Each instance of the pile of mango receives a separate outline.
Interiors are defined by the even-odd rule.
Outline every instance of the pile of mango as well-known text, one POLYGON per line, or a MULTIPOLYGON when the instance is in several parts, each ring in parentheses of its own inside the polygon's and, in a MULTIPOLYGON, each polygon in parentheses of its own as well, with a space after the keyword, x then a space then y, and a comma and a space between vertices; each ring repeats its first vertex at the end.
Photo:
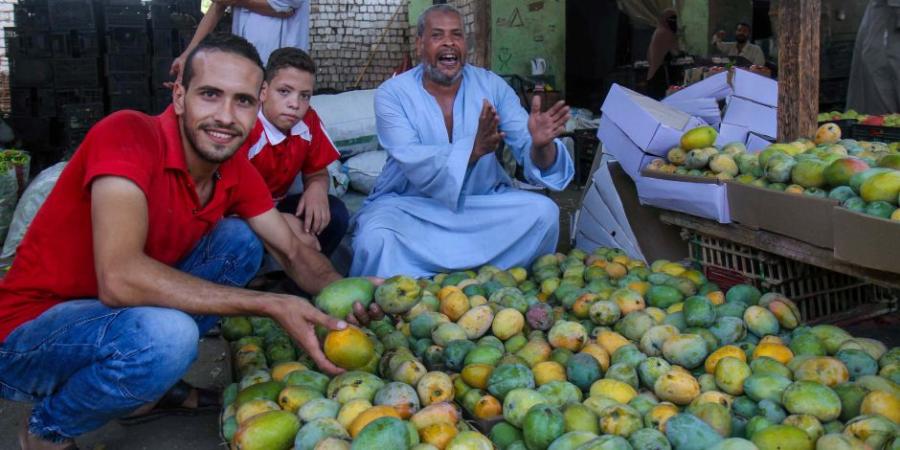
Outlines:
POLYGON ((896 113, 890 114, 861 114, 852 109, 843 112, 835 111, 819 113, 817 117, 818 122, 825 122, 835 120, 853 120, 865 125, 869 125, 891 127, 900 127, 900 114, 896 113))
POLYGON ((734 180, 738 182, 794 194, 838 200, 846 208, 872 216, 900 221, 900 148, 897 143, 861 142, 850 139, 841 139, 841 129, 831 122, 819 127, 814 140, 802 139, 789 143, 775 143, 758 153, 748 153, 742 143, 731 143, 720 149, 712 146, 716 136, 712 127, 700 127, 683 134, 681 146, 669 150, 667 160, 655 159, 648 165, 649 169, 667 173, 712 177, 722 180, 734 180))
POLYGON ((797 305, 778 293, 763 293, 748 284, 722 290, 692 266, 661 260, 649 265, 629 258, 620 250, 599 248, 590 255, 580 250, 542 256, 528 269, 519 267, 503 270, 493 266, 421 279, 395 276, 376 288, 367 279, 351 278, 334 283, 315 299, 318 306, 342 318, 349 301, 376 302, 391 315, 366 327, 321 333, 327 358, 350 371, 332 379, 314 371, 308 362, 283 361, 268 369, 252 334, 277 335, 265 319, 251 318, 250 336, 230 329, 240 381, 226 391, 223 433, 236 448, 342 449, 346 448, 563 450, 568 449, 762 449, 900 449, 900 347, 889 349, 875 339, 855 338, 838 327, 828 325, 804 326, 797 305), (493 425, 485 437, 460 419, 459 404, 469 417, 493 425), (281 441, 259 444, 264 429, 281 441))

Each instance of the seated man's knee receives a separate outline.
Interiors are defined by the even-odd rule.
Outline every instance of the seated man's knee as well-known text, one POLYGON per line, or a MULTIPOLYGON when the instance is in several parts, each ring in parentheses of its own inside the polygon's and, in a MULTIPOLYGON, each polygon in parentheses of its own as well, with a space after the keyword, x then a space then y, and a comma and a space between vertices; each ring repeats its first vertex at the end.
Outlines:
POLYGON ((353 243, 354 251, 357 252, 361 251, 367 254, 379 254, 385 246, 392 240, 394 232, 389 229, 381 227, 359 227, 354 238, 353 243))
MULTIPOLYGON (((134 358, 138 359, 143 371, 155 377, 178 380, 196 358, 199 338, 199 331, 195 320, 184 312, 169 308, 147 307, 137 307, 124 310, 121 326, 126 327, 125 336, 130 336, 130 352, 134 352, 134 358)), ((127 354, 125 348, 119 348, 120 353, 127 354)))
POLYGON ((264 251, 262 242, 245 221, 237 218, 226 218, 219 221, 213 232, 221 244, 219 249, 234 256, 237 267, 246 268, 248 273, 255 273, 260 267, 264 251))
POLYGON ((532 209, 532 213, 542 224, 558 226, 560 210, 558 206, 551 198, 541 195, 537 195, 535 201, 530 204, 528 208, 532 209))

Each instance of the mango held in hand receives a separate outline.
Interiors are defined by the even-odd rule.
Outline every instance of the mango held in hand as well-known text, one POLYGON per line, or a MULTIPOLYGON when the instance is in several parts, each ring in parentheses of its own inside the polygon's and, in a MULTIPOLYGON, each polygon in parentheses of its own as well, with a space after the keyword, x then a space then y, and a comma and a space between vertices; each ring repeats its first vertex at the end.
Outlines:
POLYGON ((374 346, 366 334, 357 328, 350 326, 342 330, 332 331, 328 333, 324 343, 324 352, 327 358, 338 366, 345 369, 354 370, 363 367, 371 360, 375 353, 374 346))
POLYGON ((409 277, 403 276, 395 276, 388 279, 375 290, 374 298, 377 303, 385 312, 392 314, 400 314, 404 313, 412 308, 418 300, 421 288, 415 280, 409 277))
POLYGON ((353 304, 358 301, 367 309, 373 298, 373 294, 375 290, 375 286, 366 278, 345 278, 332 283, 325 287, 315 299, 315 303, 316 307, 330 315, 337 318, 342 319, 346 318, 352 310, 353 304))
POLYGON ((717 137, 717 133, 715 129, 709 126, 703 126, 701 127, 695 128, 682 135, 680 146, 683 150, 687 151, 699 148, 709 147, 713 145, 717 137))

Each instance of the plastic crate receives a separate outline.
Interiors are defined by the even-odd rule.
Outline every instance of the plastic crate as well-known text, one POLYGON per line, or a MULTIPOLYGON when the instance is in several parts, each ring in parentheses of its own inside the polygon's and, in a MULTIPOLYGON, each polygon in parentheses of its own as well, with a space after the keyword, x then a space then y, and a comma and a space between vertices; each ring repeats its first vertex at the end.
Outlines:
POLYGON ((10 86, 14 88, 17 87, 45 87, 52 86, 54 73, 52 59, 24 58, 10 58, 10 86))
POLYGON ((147 74, 149 70, 149 58, 146 54, 142 56, 136 55, 125 56, 113 55, 107 55, 105 58, 105 71, 107 74, 112 73, 117 73, 134 72, 147 74))
POLYGON ((694 232, 689 232, 689 256, 702 267, 709 280, 717 284, 724 291, 736 284, 750 284, 765 292, 781 293, 796 303, 804 320, 812 323, 823 322, 834 322, 859 315, 859 310, 867 310, 874 313, 880 313, 897 310, 898 304, 898 294, 875 286, 854 277, 841 274, 721 239, 694 232))
POLYGON ((49 16, 50 30, 55 31, 84 30, 97 29, 94 6, 92 0, 51 0, 49 3, 49 16))
POLYGON ((90 129, 91 128, 84 128, 80 129, 67 129, 63 134, 61 147, 63 147, 64 154, 70 155, 81 145, 90 129))
POLYGON ((58 104, 68 104, 91 103, 103 102, 103 90, 99 88, 85 88, 83 89, 59 89, 55 91, 55 96, 58 104))
POLYGON ((49 16, 49 9, 47 0, 20 0, 14 7, 13 12, 14 22, 17 28, 24 30, 34 30, 47 31, 50 29, 49 16))
POLYGON ((86 58, 59 58, 53 60, 53 65, 55 80, 55 85, 58 89, 81 88, 95 88, 101 85, 100 75, 97 58, 90 57, 86 58))
POLYGON ((121 110, 135 110, 148 113, 151 112, 151 99, 149 95, 140 96, 130 95, 124 96, 110 96, 110 112, 121 110))
POLYGON ((165 58, 153 57, 151 85, 155 90, 164 87, 163 83, 173 81, 176 78, 168 73, 174 60, 173 58, 165 58))
POLYGON ((891 127, 857 124, 851 128, 850 138, 866 141, 895 142, 900 140, 900 127, 891 127))
POLYGON ((21 141, 24 149, 34 154, 49 151, 53 142, 52 137, 56 128, 52 126, 52 119, 42 119, 26 117, 10 117, 8 123, 13 130, 17 139, 21 141))
POLYGON ((11 110, 11 115, 18 117, 50 118, 56 116, 56 106, 54 92, 52 89, 39 88, 14 88, 10 90, 11 110))
POLYGON ((39 30, 30 30, 11 27, 4 28, 4 36, 7 55, 12 58, 19 57, 41 58, 53 56, 51 41, 51 36, 48 32, 39 30))
POLYGON ((148 113, 155 114, 161 114, 172 102, 172 91, 168 89, 156 89, 153 93, 151 109, 148 113))
POLYGON ((104 117, 104 107, 103 103, 89 103, 85 104, 72 104, 60 106, 60 119, 64 129, 69 130, 88 129, 104 117))
POLYGON ((855 41, 833 41, 823 46, 820 61, 820 78, 824 80, 849 77, 850 72, 855 41))
POLYGON ((103 14, 103 22, 106 27, 125 27, 146 28, 149 12, 148 8, 138 0, 137 2, 125 2, 113 4, 106 3, 102 8, 103 14))
POLYGON ((202 17, 199 0, 153 0, 150 5, 150 19, 152 28, 157 29, 170 29, 174 28, 185 29, 192 29, 196 27, 202 17))
POLYGON ((193 35, 192 30, 184 30, 171 28, 169 29, 154 29, 152 30, 153 40, 153 45, 152 52, 154 57, 167 58, 173 58, 179 56, 188 46, 193 35))
POLYGON ((146 55, 149 51, 149 40, 145 28, 141 27, 111 27, 106 29, 106 33, 107 53, 111 55, 146 55))
MULTIPOLYGON (((822 105, 826 104, 831 105, 841 105, 845 104, 849 82, 849 78, 841 78, 843 79, 820 80, 819 99, 819 103, 822 105)), ((843 107, 833 107, 828 109, 843 109, 843 107)))
POLYGON ((109 74, 107 81, 107 92, 110 97, 117 96, 124 96, 149 97, 150 91, 146 75, 131 73, 124 73, 122 74, 109 74))
POLYGON ((90 57, 96 58, 100 53, 100 46, 97 32, 92 30, 72 30, 68 32, 51 33, 51 40, 53 51, 53 55, 56 57, 73 58, 90 57))

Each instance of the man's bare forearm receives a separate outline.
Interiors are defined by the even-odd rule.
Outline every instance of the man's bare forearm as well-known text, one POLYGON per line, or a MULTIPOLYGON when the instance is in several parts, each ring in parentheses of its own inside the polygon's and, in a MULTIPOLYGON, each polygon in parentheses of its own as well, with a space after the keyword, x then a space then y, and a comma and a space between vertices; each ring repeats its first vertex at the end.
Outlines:
POLYGON ((555 141, 551 141, 550 143, 542 147, 532 146, 531 153, 531 158, 535 165, 542 170, 546 170, 553 166, 556 161, 557 154, 555 141))
POLYGON ((114 307, 154 306, 177 309, 190 314, 223 315, 270 315, 280 302, 288 300, 287 296, 220 285, 199 278, 161 263, 143 254, 126 262, 117 262, 114 267, 102 268, 98 271, 99 297, 104 304, 114 307))
POLYGON ((270 247, 271 253, 282 266, 291 278, 298 284, 300 288, 312 295, 316 295, 327 285, 342 278, 333 268, 328 259, 314 248, 304 245, 297 241, 291 250, 291 254, 286 254, 270 247))

